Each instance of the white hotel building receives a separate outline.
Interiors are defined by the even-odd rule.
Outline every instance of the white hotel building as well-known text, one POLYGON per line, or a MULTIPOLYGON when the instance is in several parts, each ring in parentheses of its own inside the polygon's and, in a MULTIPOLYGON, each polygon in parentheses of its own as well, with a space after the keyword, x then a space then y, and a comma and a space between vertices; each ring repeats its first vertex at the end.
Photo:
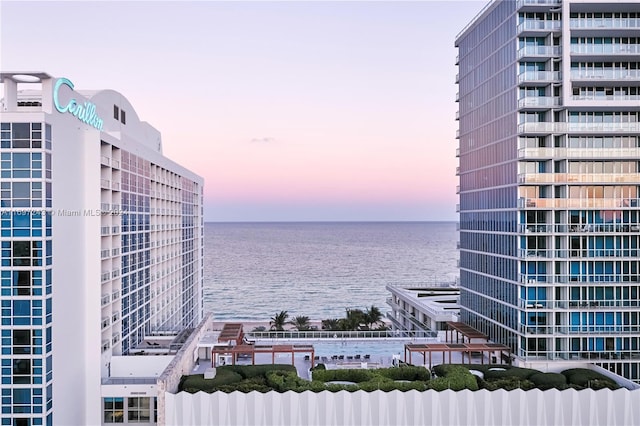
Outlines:
POLYGON ((161 134, 146 122, 140 121, 133 107, 122 94, 112 90, 76 91, 71 81, 41 73, 1 73, 4 90, 1 111, 0 159, 1 163, 0 231, 1 255, 0 275, 1 393, 0 425, 66 425, 157 422, 155 379, 133 378, 141 371, 152 378, 160 374, 169 361, 154 361, 155 357, 126 355, 151 353, 155 347, 170 347, 175 352, 184 338, 202 319, 203 241, 202 178, 163 156, 161 134), (138 366, 128 366, 127 358, 138 366))
POLYGON ((585 360, 640 383, 640 2, 627 0, 519 0, 491 2, 458 36, 455 44, 458 48, 459 156, 461 320, 489 335, 492 340, 511 346, 520 362, 530 365, 585 360))

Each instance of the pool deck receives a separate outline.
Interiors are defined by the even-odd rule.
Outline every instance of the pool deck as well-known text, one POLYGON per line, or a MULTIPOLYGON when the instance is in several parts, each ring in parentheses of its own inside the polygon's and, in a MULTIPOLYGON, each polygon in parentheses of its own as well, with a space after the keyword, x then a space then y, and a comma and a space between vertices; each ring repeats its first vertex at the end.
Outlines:
MULTIPOLYGON (((371 355, 369 359, 355 359, 355 354, 349 359, 347 355, 342 359, 332 359, 332 356, 319 355, 315 363, 321 363, 325 365, 327 369, 367 368, 368 369, 392 367, 394 355, 371 355)), ((294 359, 294 364, 298 374, 303 379, 310 380, 310 376, 311 360, 306 360, 304 356, 298 354, 294 359)), ((211 359, 204 359, 200 358, 191 374, 204 374, 206 369, 211 368, 211 359)), ((291 354, 282 353, 284 354, 275 354, 275 364, 291 364, 292 360, 291 354)), ((271 354, 264 354, 260 353, 255 356, 255 365, 271 364, 271 354)), ((442 353, 433 352, 432 357, 432 365, 436 365, 449 362, 449 358, 448 354, 444 357, 444 362, 442 353)), ((420 352, 412 354, 412 364, 418 366, 423 365, 428 368, 420 352)), ((471 358, 471 364, 491 363, 487 356, 475 356, 471 358)), ((451 363, 462 363, 462 358, 460 353, 451 353, 451 363)), ((236 361, 236 365, 251 365, 251 359, 241 358, 236 361)), ((397 359, 404 360, 400 354, 395 354, 397 359)), ((465 363, 469 364, 469 357, 465 355, 465 363)), ((428 357, 426 362, 428 365, 428 357)))

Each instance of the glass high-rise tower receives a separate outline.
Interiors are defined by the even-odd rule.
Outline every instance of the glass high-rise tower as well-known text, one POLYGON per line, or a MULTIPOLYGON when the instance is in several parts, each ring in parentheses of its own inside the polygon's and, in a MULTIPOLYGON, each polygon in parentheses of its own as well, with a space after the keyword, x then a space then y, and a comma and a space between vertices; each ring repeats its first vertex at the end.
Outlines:
POLYGON ((459 156, 461 319, 489 335, 492 340, 511 346, 519 361, 533 365, 537 362, 587 360, 640 383, 640 3, 636 1, 519 0, 491 2, 457 37, 459 146, 459 156))

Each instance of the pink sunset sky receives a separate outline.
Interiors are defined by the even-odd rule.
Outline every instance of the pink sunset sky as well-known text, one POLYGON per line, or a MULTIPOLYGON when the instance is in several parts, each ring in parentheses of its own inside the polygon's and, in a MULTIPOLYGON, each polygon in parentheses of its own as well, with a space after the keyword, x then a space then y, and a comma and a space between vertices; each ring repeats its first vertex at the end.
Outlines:
POLYGON ((115 89, 128 98, 140 117, 162 132, 165 155, 205 177, 205 221, 456 220, 455 129, 455 36, 486 3, 477 1, 367 2, 19 2, 0 2, 0 68, 4 71, 42 71, 72 80, 78 89, 115 89))

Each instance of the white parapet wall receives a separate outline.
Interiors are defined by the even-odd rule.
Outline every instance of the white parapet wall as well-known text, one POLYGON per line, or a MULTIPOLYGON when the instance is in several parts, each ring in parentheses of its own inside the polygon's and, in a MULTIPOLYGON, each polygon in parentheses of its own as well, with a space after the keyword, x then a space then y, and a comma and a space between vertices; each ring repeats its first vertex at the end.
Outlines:
POLYGON ((505 425, 542 426, 546 425, 581 426, 590 425, 623 426, 640 425, 640 391, 619 390, 540 390, 527 391, 520 390, 508 391, 438 391, 345 392, 290 392, 246 393, 236 392, 228 394, 222 392, 189 394, 185 392, 165 395, 165 425, 232 425, 236 426, 281 425, 351 425, 355 426, 422 425, 478 426, 491 425, 505 425))
MULTIPOLYGON (((166 411, 165 406, 166 402, 165 399, 167 395, 177 392, 181 376, 190 374, 196 364, 198 352, 198 344, 203 335, 210 331, 212 324, 212 315, 208 313, 193 331, 187 340, 170 362, 157 381, 158 389, 158 414, 157 425, 166 425, 165 415, 166 411)), ((186 425, 190 423, 182 423, 186 425)))

